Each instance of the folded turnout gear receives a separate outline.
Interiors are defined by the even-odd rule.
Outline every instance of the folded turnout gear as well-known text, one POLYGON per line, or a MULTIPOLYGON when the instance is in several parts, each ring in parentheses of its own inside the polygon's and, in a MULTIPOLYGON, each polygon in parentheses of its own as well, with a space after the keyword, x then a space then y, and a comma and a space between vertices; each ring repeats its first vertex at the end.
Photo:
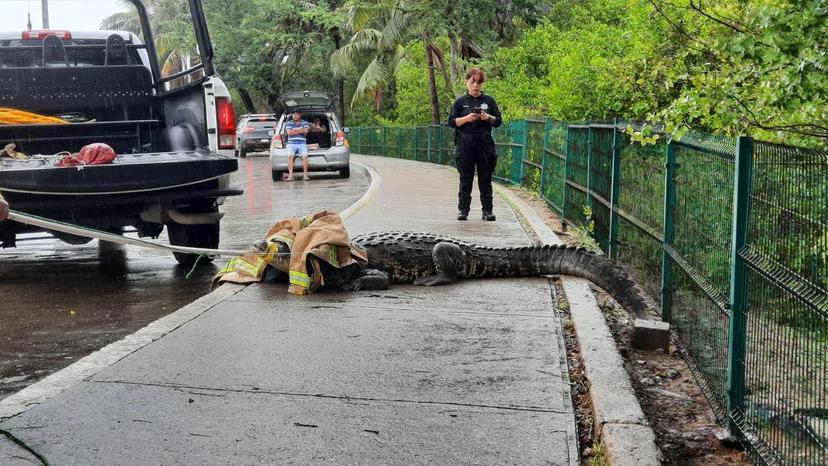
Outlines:
POLYGON ((267 250, 260 253, 252 252, 244 256, 232 258, 214 277, 214 283, 230 282, 237 283, 260 282, 268 265, 289 275, 289 293, 302 295, 312 293, 325 284, 320 261, 326 262, 337 269, 367 263, 367 253, 361 248, 352 244, 340 217, 337 213, 325 210, 300 218, 294 217, 276 222, 268 231, 265 236, 267 250), (277 254, 281 250, 290 250, 289 261, 277 254))

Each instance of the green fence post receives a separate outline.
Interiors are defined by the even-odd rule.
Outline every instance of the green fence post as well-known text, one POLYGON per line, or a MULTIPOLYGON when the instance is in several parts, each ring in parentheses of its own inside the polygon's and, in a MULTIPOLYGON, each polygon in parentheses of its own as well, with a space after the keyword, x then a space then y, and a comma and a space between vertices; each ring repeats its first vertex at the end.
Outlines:
POLYGON ((586 167, 586 203, 586 207, 589 207, 591 210, 592 202, 592 187, 591 183, 592 181, 591 168, 593 144, 593 133, 591 124, 588 128, 587 148, 586 167))
POLYGON ((413 127, 414 135, 414 160, 420 160, 421 144, 421 140, 420 133, 417 126, 413 127))
POLYGON ((427 144, 427 162, 431 162, 431 146, 432 148, 431 140, 432 126, 428 124, 425 129, 426 140, 427 144))
POLYGON ((565 142, 565 148, 564 153, 565 157, 564 162, 563 187, 562 202, 561 223, 562 231, 567 231, 566 214, 566 209, 568 197, 568 186, 567 182, 569 179, 570 149, 571 135, 571 129, 570 125, 567 125, 567 132, 565 142))
POLYGON ((747 242, 749 215, 749 202, 753 149, 753 139, 748 137, 738 137, 736 147, 734 187, 730 285, 730 297, 729 304, 730 312, 728 342, 727 401, 727 412, 730 430, 738 437, 742 437, 740 430, 734 419, 734 413, 744 409, 745 360, 747 296, 745 261, 740 254, 747 242))
POLYGON ((529 140, 529 122, 525 119, 521 122, 523 123, 522 142, 521 140, 522 149, 522 153, 520 171, 520 176, 518 186, 524 186, 524 175, 525 171, 524 168, 529 152, 528 142, 529 140))
POLYGON ((382 130, 382 153, 383 157, 388 157, 388 127, 383 125, 382 130))
POLYGON ((540 180, 538 188, 538 192, 541 198, 545 198, 543 194, 544 193, 545 175, 546 162, 547 142, 547 138, 550 127, 550 121, 548 117, 544 117, 544 127, 542 135, 541 169, 540 180))
POLYGON ((665 178, 662 250, 661 298, 662 310, 661 321, 672 322, 672 280, 671 259, 667 249, 674 243, 674 217, 676 202, 676 160, 672 142, 668 140, 665 150, 665 178))
POLYGON ((617 260, 618 252, 618 218, 617 211, 619 202, 620 174, 620 146, 617 124, 617 119, 613 119, 612 151, 610 195, 609 229, 608 248, 608 257, 613 260, 617 260))
POLYGON ((438 163, 443 166, 443 144, 442 137, 443 129, 442 124, 437 126, 437 151, 438 163))

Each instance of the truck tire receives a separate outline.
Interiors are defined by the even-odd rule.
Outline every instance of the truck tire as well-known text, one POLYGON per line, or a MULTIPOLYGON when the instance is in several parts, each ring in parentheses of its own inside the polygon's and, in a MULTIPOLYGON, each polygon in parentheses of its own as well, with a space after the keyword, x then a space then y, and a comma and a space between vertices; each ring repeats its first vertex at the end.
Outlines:
POLYGON ((342 168, 339 170, 339 174, 340 178, 346 178, 346 179, 350 177, 350 167, 348 166, 343 168, 342 168))
MULTIPOLYGON (((185 225, 171 222, 167 224, 168 235, 171 245, 212 249, 216 249, 219 244, 220 228, 219 224, 185 225)), ((175 258, 179 264, 186 265, 192 265, 198 257, 198 255, 178 252, 173 252, 175 258)), ((209 262, 213 259, 203 255, 199 261, 209 262)))
POLYGON ((272 170, 272 180, 275 181, 281 181, 283 177, 285 172, 283 171, 276 170, 272 170))

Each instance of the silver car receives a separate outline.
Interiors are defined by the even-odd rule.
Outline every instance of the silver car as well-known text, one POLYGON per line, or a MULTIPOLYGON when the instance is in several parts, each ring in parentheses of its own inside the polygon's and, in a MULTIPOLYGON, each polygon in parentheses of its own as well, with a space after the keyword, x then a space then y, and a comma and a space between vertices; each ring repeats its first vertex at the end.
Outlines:
MULTIPOLYGON (((270 152, 270 161, 273 181, 280 181, 288 169, 287 159, 288 153, 286 148, 287 134, 285 126, 294 111, 299 110, 302 114, 302 119, 311 123, 316 123, 327 129, 323 132, 312 132, 307 134, 308 156, 308 171, 338 171, 341 178, 350 178, 350 148, 345 135, 349 128, 342 128, 336 116, 332 111, 332 97, 326 93, 309 91, 286 93, 280 98, 284 111, 276 126, 277 130, 271 141, 270 152)), ((302 158, 297 156, 294 160, 294 173, 302 171, 302 158)))

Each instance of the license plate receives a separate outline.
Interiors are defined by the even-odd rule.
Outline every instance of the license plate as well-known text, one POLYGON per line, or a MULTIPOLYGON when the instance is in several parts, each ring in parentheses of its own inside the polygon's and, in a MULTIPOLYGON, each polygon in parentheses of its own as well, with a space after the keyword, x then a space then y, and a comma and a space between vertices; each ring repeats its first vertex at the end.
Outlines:
POLYGON ((260 142, 265 143, 270 142, 270 140, 268 139, 261 139, 260 142))

